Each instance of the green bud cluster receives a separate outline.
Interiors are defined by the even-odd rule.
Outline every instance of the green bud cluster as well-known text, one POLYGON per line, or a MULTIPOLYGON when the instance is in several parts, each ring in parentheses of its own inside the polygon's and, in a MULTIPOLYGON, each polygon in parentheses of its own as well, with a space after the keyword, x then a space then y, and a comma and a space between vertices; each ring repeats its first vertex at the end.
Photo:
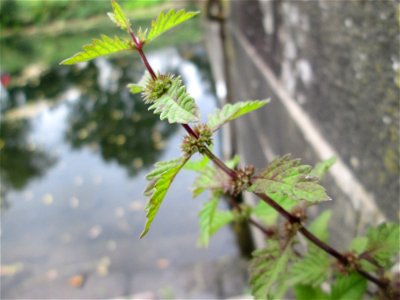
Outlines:
POLYGON ((145 87, 143 91, 143 95, 146 103, 151 103, 163 96, 170 88, 172 83, 172 79, 175 77, 171 74, 159 74, 155 80, 151 78, 147 80, 145 87))
POLYGON ((197 134, 198 138, 196 138, 190 135, 185 136, 183 140, 181 145, 181 149, 185 156, 188 157, 192 156, 196 152, 203 154, 207 147, 212 145, 212 132, 210 128, 205 124, 199 124, 192 129, 197 134))
POLYGON ((251 179, 255 172, 255 167, 250 165, 244 168, 236 170, 237 178, 231 182, 228 192, 227 190, 226 192, 233 196, 237 196, 238 195, 243 191, 247 189, 251 184, 251 179))

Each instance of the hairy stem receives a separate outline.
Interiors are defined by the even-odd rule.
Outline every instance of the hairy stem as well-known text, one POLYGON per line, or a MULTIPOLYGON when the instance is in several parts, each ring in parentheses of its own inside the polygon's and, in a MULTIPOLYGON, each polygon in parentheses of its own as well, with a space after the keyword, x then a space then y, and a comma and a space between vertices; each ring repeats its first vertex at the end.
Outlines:
MULTIPOLYGON (((286 210, 276 202, 265 194, 255 193, 255 194, 273 208, 282 216, 292 224, 300 224, 299 232, 303 234, 309 241, 330 255, 334 257, 344 265, 347 266, 349 265, 347 258, 342 254, 315 236, 301 224, 301 220, 286 210)), ((236 171, 230 168, 207 148, 203 154, 207 156, 213 161, 213 163, 229 176, 232 180, 236 180, 238 177, 236 171)), ((135 36, 132 31, 128 31, 134 42, 141 57, 143 63, 153 79, 156 79, 157 77, 149 63, 142 49, 144 47, 141 43, 135 36)), ((383 289, 387 288, 388 282, 380 280, 362 269, 358 267, 355 270, 366 279, 376 284, 383 289)), ((197 139, 199 137, 188 124, 182 124, 183 127, 189 134, 197 139)), ((260 225, 253 220, 249 222, 261 230, 260 225)))

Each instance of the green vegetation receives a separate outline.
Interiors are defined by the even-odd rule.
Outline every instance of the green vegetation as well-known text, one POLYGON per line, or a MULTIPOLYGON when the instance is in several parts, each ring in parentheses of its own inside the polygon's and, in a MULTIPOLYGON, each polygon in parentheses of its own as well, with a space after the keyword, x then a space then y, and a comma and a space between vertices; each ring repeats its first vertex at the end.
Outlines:
MULTIPOLYGON (((147 71, 141 81, 128 87, 134 93, 142 91, 144 103, 150 105, 149 109, 160 115, 161 120, 167 119, 169 123, 180 123, 188 134, 182 141, 182 156, 173 160, 156 163, 154 170, 147 175, 149 182, 144 195, 150 198, 146 210, 146 223, 141 238, 147 234, 175 177, 183 167, 200 173, 194 185, 194 197, 209 189, 212 198, 200 210, 200 244, 207 245, 212 235, 226 224, 247 220, 264 234, 267 242, 264 248, 256 250, 250 263, 250 283, 253 296, 257 299, 281 299, 292 289, 297 299, 360 299, 367 297, 386 299, 398 299, 400 295, 398 274, 392 271, 399 251, 400 228, 398 224, 382 224, 375 228, 369 228, 365 237, 356 237, 344 252, 337 250, 328 244, 329 238, 328 225, 332 212, 323 212, 307 227, 307 207, 331 200, 319 182, 335 160, 330 159, 312 168, 287 155, 277 158, 257 174, 253 166, 240 167, 238 157, 225 163, 212 153, 212 132, 217 130, 224 124, 257 109, 262 109, 268 101, 249 101, 225 106, 212 115, 207 124, 199 124, 198 110, 194 99, 187 94, 186 89, 180 80, 172 75, 155 73, 147 59, 144 50, 150 41, 179 24, 194 17, 197 13, 171 10, 158 16, 151 24, 149 29, 133 31, 129 20, 116 1, 112 1, 113 13, 109 15, 112 21, 127 33, 131 40, 116 48, 116 39, 102 38, 101 50, 94 46, 84 47, 84 61, 128 49, 138 52, 147 71), (239 203, 238 196, 243 192, 251 192, 261 200, 260 204, 254 207, 239 203), (229 199, 232 209, 228 211, 217 210, 220 199, 229 199), (202 155, 203 159, 195 161, 191 158, 196 151, 202 155)), ((63 61, 66 64, 80 62, 81 53, 63 61)))

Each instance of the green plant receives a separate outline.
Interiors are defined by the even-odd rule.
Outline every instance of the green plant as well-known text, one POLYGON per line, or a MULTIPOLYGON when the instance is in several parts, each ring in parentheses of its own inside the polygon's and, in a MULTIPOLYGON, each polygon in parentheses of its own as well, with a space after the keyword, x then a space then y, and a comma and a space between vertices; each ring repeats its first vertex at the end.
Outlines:
POLYGON ((84 47, 83 51, 66 60, 61 64, 73 64, 90 60, 96 57, 127 50, 137 51, 147 71, 140 82, 128 86, 132 93, 142 93, 145 103, 149 104, 149 109, 160 115, 160 119, 181 124, 187 133, 181 144, 182 156, 173 160, 155 163, 155 169, 146 176, 149 182, 144 194, 150 198, 146 210, 147 219, 141 238, 147 234, 165 196, 177 173, 183 168, 198 172, 199 176, 193 185, 193 197, 197 196, 206 190, 210 190, 212 196, 199 213, 200 225, 200 244, 207 245, 211 237, 223 226, 239 220, 247 220, 263 232, 267 239, 267 247, 254 251, 250 266, 250 283, 253 296, 257 299, 282 299, 291 288, 297 299, 360 299, 365 295, 387 299, 399 298, 399 274, 392 270, 399 251, 399 240, 400 228, 398 224, 382 224, 377 227, 368 229, 366 236, 355 238, 345 252, 340 252, 328 244, 329 235, 328 228, 331 212, 325 211, 306 227, 308 207, 330 199, 319 182, 335 160, 327 160, 312 168, 287 155, 277 158, 257 174, 253 166, 239 167, 238 157, 226 162, 221 161, 211 151, 213 133, 226 123, 266 105, 270 100, 258 100, 226 105, 210 116, 205 124, 199 123, 199 112, 195 101, 187 92, 180 78, 171 74, 159 74, 152 69, 143 51, 145 47, 160 35, 197 15, 199 13, 173 10, 161 14, 152 23, 150 29, 132 31, 130 22, 116 1, 112 1, 113 13, 108 14, 112 21, 129 35, 130 39, 103 37, 84 47), (237 202, 237 197, 243 192, 254 193, 261 201, 254 207, 237 202), (218 203, 222 197, 228 197, 232 206, 231 212, 218 210, 218 203), (192 160, 194 153, 200 153, 204 159, 192 160), (300 234, 307 239, 306 245, 299 243, 300 234), (368 282, 375 284, 376 288, 368 289, 368 282))

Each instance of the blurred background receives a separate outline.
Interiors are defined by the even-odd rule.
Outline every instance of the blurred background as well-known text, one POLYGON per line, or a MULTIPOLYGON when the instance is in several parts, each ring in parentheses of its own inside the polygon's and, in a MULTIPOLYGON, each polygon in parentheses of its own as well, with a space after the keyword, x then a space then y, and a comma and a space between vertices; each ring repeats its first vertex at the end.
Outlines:
MULTIPOLYGON (((247 284, 246 265, 241 258, 234 235, 228 228, 219 232, 207 250, 196 247, 198 235, 197 214, 207 195, 193 201, 189 188, 196 175, 185 170, 177 177, 147 237, 138 241, 145 220, 143 191, 146 185, 145 175, 156 161, 173 159, 180 155, 179 144, 184 133, 180 127, 169 125, 147 110, 140 97, 131 95, 126 87, 127 83, 139 81, 145 70, 135 53, 104 58, 75 66, 59 66, 60 61, 71 56, 100 34, 125 35, 105 16, 111 9, 110 1, 33 1, 5 0, 0 3, 1 37, 1 100, 0 157, 2 231, 1 236, 1 299, 105 298, 126 297, 151 299, 160 298, 225 298, 244 293, 247 284)), ((189 93, 197 99, 204 117, 217 106, 200 18, 196 18, 173 32, 165 35, 145 50, 155 71, 179 73, 187 85, 189 93)), ((161 10, 172 8, 199 9, 194 3, 186 2, 120 0, 136 28, 148 26, 161 10)))

